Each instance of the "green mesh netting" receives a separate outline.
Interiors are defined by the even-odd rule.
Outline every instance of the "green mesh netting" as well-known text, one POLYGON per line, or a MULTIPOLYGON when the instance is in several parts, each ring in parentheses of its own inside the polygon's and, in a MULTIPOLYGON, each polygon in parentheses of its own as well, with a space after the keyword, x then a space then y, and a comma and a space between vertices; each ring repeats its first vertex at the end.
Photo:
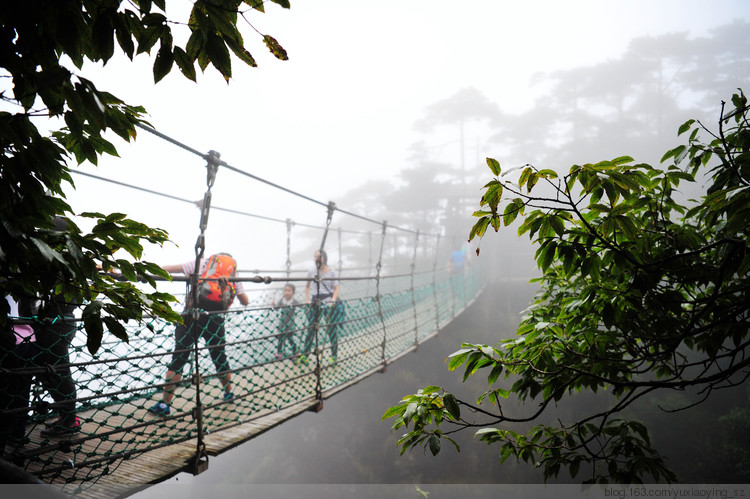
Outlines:
POLYGON ((341 304, 316 311, 312 304, 281 310, 270 307, 271 296, 278 288, 251 290, 251 306, 222 314, 226 333, 223 345, 211 346, 202 340, 198 342, 198 377, 195 372, 194 351, 190 349, 181 384, 176 386, 169 416, 155 416, 146 410, 159 400, 166 384, 165 375, 175 347, 174 325, 158 320, 127 327, 130 340, 127 344, 109 335, 94 359, 85 351, 85 334, 72 332, 69 360, 54 353, 60 349, 42 341, 27 358, 11 347, 1 352, 3 380, 32 382, 30 401, 10 400, 6 389, 0 413, 4 421, 26 420, 21 435, 6 437, 5 456, 45 482, 67 484, 65 490, 74 493, 116 471, 121 463, 150 450, 196 439, 200 422, 204 434, 217 433, 300 402, 322 397, 326 392, 376 370, 437 332, 476 297, 482 285, 477 268, 453 275, 442 270, 373 279, 341 281, 341 304), (46 435, 46 424, 61 416, 68 419, 79 417, 80 431, 67 435, 46 435), (224 348, 229 364, 218 373, 210 353, 216 348, 224 348), (224 400, 220 379, 231 376, 233 400, 224 400), (59 386, 59 379, 66 376, 69 368, 75 391, 59 386), (203 408, 202 419, 197 420, 195 410, 198 394, 203 408), (305 338, 310 338, 311 351, 305 352, 305 338))

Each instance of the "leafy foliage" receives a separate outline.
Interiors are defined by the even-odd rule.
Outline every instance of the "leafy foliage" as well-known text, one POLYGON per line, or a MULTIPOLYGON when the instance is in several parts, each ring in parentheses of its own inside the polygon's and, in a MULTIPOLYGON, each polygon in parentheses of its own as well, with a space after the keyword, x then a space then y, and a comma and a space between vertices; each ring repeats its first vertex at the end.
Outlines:
POLYGON ((677 479, 651 444, 646 426, 617 416, 638 399, 667 391, 697 390, 705 401, 714 391, 745 382, 750 364, 750 307, 750 128, 747 99, 741 91, 733 96, 731 112, 722 107, 716 133, 693 119, 679 127, 679 135, 689 134, 688 141, 663 155, 664 169, 638 163, 626 156, 594 164, 574 165, 564 177, 552 170, 523 166, 516 182, 505 179, 500 163, 488 157, 487 163, 494 177, 486 186, 469 240, 519 220, 518 235, 528 234, 537 247, 535 259, 543 274, 538 280, 541 288, 520 324, 517 338, 503 340, 494 346, 466 344, 450 357, 449 370, 464 368, 464 381, 483 369, 490 387, 473 403, 463 401, 437 387, 407 397, 386 412, 384 418, 396 417, 392 427, 410 430, 398 441, 403 451, 421 444, 439 450, 439 440, 464 428, 481 428, 474 434, 483 442, 500 445, 501 461, 513 457, 542 466, 545 479, 557 476, 564 467, 574 478, 585 464, 592 476, 586 481, 640 482, 647 477, 656 481, 677 479), (552 410, 557 402, 579 391, 605 391, 610 397, 606 410, 592 411, 577 421, 524 427, 552 410), (504 415, 503 406, 510 397, 523 401, 540 401, 527 417, 511 418, 504 415), (708 185, 700 200, 680 200, 679 184, 698 179, 708 185), (500 375, 513 383, 500 387, 500 375), (711 136, 707 143, 701 139, 701 133, 711 136), (440 423, 451 425, 444 433, 440 423))
MULTIPOLYGON (((93 82, 75 74, 87 60, 106 64, 115 53, 115 44, 129 58, 156 50, 152 72, 156 83, 169 73, 175 64, 186 78, 196 81, 195 64, 203 71, 211 64, 228 80, 232 75, 230 50, 243 62, 255 67, 255 60, 245 47, 237 22, 252 10, 265 12, 261 0, 195 0, 187 23, 175 23, 166 16, 166 0, 85 0, 58 2, 29 0, 4 7, 0 12, 0 64, 7 87, 0 90, 0 98, 22 109, 15 113, 0 111, 0 209, 3 218, 0 227, 0 293, 16 297, 37 296, 49 304, 51 295, 60 294, 67 302, 86 303, 83 316, 90 351, 95 353, 101 342, 104 327, 123 340, 128 338, 120 321, 138 320, 148 313, 171 320, 180 320, 169 306, 172 296, 156 292, 144 293, 134 283, 139 277, 154 286, 153 276, 168 276, 154 264, 140 261, 143 241, 160 244, 167 242, 167 233, 130 220, 121 214, 84 214, 95 221, 94 229, 85 235, 68 217, 66 231, 54 229, 53 217, 72 213, 64 199, 63 184, 73 184, 67 161, 97 163, 100 154, 118 155, 115 146, 103 136, 109 130, 128 142, 136 137, 136 125, 143 122, 144 108, 128 105, 113 95, 97 89, 93 82), (46 137, 41 135, 32 118, 45 116, 63 118, 65 126, 46 137), (184 48, 174 44, 173 25, 190 31, 184 48), (124 283, 98 273, 116 268, 128 279, 124 283), (122 249, 130 259, 115 256, 122 249)), ((286 60, 286 52, 272 36, 260 35, 274 56, 286 60)), ((0 322, 6 326, 8 309, 4 299, 0 304, 0 322)), ((284 8, 290 8, 287 0, 271 0, 284 8)))

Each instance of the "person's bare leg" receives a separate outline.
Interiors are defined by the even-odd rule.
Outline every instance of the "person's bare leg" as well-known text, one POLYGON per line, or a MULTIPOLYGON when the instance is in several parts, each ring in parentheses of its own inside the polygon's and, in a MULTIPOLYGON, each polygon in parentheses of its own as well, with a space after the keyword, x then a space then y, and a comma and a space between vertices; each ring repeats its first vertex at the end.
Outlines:
POLYGON ((168 370, 166 378, 167 382, 172 384, 165 386, 164 391, 162 398, 163 402, 169 405, 174 397, 174 392, 176 384, 182 380, 182 375, 171 370, 168 370))
POLYGON ((231 373, 227 372, 227 373, 223 375, 220 379, 220 382, 222 386, 225 393, 229 393, 232 391, 231 378, 231 373))

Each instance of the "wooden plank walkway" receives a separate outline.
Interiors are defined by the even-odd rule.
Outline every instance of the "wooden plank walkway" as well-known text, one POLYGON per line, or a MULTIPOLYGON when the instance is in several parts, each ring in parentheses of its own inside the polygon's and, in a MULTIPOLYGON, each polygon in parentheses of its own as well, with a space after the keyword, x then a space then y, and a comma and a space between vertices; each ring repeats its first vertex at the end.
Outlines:
MULTIPOLYGON (((76 497, 96 499, 116 499, 131 495, 151 485, 168 479, 181 472, 192 473, 193 461, 196 454, 196 438, 183 443, 171 445, 140 454, 136 458, 123 461, 112 474, 104 476, 94 485, 78 493, 76 497)), ((286 421, 307 411, 318 411, 322 408, 323 403, 314 398, 306 400, 272 412, 268 410, 248 422, 205 435, 204 439, 207 455, 214 456, 221 454, 257 436, 286 421)), ((358 383, 373 374, 384 371, 385 366, 378 365, 345 383, 323 391, 323 399, 329 398, 335 394, 358 383)), ((393 362, 398 358, 414 350, 416 345, 389 360, 393 362)), ((218 387, 214 394, 219 395, 218 387)), ((428 337, 434 336, 435 332, 428 337)))

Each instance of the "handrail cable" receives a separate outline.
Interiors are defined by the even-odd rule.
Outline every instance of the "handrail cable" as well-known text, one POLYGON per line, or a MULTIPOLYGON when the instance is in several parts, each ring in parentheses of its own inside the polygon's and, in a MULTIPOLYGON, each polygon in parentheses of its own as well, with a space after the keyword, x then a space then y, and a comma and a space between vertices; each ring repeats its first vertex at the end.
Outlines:
MULTIPOLYGON (((248 177, 252 179, 265 184, 324 207, 328 207, 329 203, 318 200, 298 192, 252 174, 229 164, 223 160, 219 160, 218 164, 234 172, 248 177)), ((159 132, 154 128, 141 123, 136 123, 137 126, 175 145, 206 159, 209 155, 205 155, 186 145, 159 132)), ((335 206, 335 210, 347 215, 375 224, 380 225, 381 222, 335 206)), ((416 230, 397 226, 390 226, 394 229, 415 234, 416 230)), ((422 233, 436 238, 437 234, 422 233)))
MULTIPOLYGON (((72 173, 133 189, 193 205, 200 208, 201 201, 195 201, 184 198, 116 180, 103 177, 93 174, 76 170, 71 170, 72 173)), ((288 224, 288 219, 284 220, 234 209, 217 206, 213 205, 212 209, 265 220, 268 221, 288 224)), ((292 220, 291 225, 321 230, 326 228, 321 226, 297 222, 292 220)), ((343 232, 353 234, 368 234, 364 231, 358 231, 350 229, 344 229, 338 228, 343 232)))

